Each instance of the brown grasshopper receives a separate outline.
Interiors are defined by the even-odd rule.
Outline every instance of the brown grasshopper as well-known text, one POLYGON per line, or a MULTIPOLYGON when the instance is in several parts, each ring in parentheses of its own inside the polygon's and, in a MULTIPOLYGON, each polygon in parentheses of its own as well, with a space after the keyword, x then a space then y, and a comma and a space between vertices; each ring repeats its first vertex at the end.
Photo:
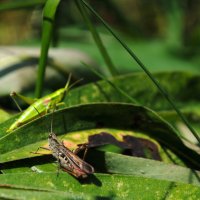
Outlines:
POLYGON ((78 178, 83 178, 87 177, 88 174, 92 174, 94 173, 94 169, 91 165, 87 163, 76 155, 82 149, 87 147, 84 144, 79 147, 73 152, 65 146, 64 146, 63 142, 60 142, 55 134, 56 133, 51 132, 49 135, 48 139, 49 143, 49 150, 53 151, 52 152, 52 155, 57 159, 60 167, 63 171, 66 171, 74 176, 78 178))
POLYGON ((87 177, 88 174, 93 174, 94 172, 94 168, 89 164, 83 160, 84 159, 79 158, 77 154, 80 150, 85 149, 85 152, 83 158, 85 157, 85 154, 87 150, 87 144, 80 144, 76 150, 74 152, 69 149, 65 146, 63 142, 61 142, 58 140, 56 134, 52 132, 53 113, 52 115, 51 130, 48 137, 49 148, 43 147, 39 147, 38 149, 35 153, 41 148, 44 149, 49 150, 53 153, 52 154, 57 160, 59 164, 59 169, 60 167, 63 171, 67 171, 70 174, 78 178, 83 178, 87 177))

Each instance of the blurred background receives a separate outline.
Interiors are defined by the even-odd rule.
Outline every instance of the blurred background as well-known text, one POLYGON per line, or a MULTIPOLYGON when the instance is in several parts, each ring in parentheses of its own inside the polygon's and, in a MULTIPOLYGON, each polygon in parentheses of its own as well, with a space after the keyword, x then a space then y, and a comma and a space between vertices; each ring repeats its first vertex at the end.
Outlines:
MULTIPOLYGON (((116 0, 102 0, 100 1, 88 0, 91 6, 105 19, 136 54, 148 68, 152 72, 182 70, 186 71, 199 72, 200 66, 200 25, 200 2, 196 0, 116 0)), ((45 0, 26 1, 16 0, 0 0, 0 78, 0 97, 8 97, 11 91, 15 91, 25 93, 34 88, 36 79, 36 71, 41 43, 42 13, 45 0), (24 59, 27 55, 32 59, 24 59)), ((51 91, 64 85, 68 76, 69 72, 73 72, 74 80, 84 78, 85 83, 99 79, 95 75, 82 66, 81 61, 95 67, 104 74, 109 75, 106 65, 90 33, 73 1, 65 0, 60 3, 57 11, 50 54, 50 66, 54 66, 54 69, 50 68, 46 76, 48 83, 44 85, 51 91)), ((113 62, 121 74, 130 72, 141 71, 137 64, 133 61, 127 53, 94 16, 90 14, 92 20, 96 27, 113 62)))
MULTIPOLYGON (((200 58, 199 60, 200 28, 200 2, 196 0, 153 0, 149 1, 145 0, 107 0, 95 1, 89 0, 92 7, 111 25, 115 28, 129 45, 150 69, 155 70, 185 69, 188 70, 199 70, 200 58)), ((0 12, 0 45, 12 45, 35 46, 40 46, 41 37, 42 15, 43 3, 39 5, 26 7, 22 9, 16 9, 0 12)), ((103 62, 82 19, 73 2, 65 0, 61 2, 57 14, 52 45, 56 47, 77 48, 85 52, 94 58, 100 66, 103 62)), ((96 19, 92 16, 93 21, 97 25, 99 30, 112 58, 118 67, 122 70, 140 70, 120 47, 117 42, 113 39, 96 19)), ((5 0, 1 0, 1 4, 8 2, 13 2, 17 3, 18 0, 11 1, 5 0)))

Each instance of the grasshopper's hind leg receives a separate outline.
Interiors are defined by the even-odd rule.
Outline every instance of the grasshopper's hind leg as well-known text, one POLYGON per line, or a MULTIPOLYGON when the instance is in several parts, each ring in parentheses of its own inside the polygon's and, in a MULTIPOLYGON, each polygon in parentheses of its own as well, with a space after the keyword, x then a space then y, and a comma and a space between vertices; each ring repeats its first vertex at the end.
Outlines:
POLYGON ((88 144, 86 143, 84 144, 79 144, 77 149, 76 149, 72 152, 77 155, 80 151, 84 150, 83 159, 84 161, 86 156, 86 155, 88 151, 88 144))
POLYGON ((16 99, 16 97, 21 100, 28 104, 29 105, 33 104, 36 100, 36 99, 29 98, 17 93, 13 91, 13 92, 10 93, 10 96, 15 103, 17 107, 20 111, 21 113, 22 111, 22 110, 18 103, 16 99))

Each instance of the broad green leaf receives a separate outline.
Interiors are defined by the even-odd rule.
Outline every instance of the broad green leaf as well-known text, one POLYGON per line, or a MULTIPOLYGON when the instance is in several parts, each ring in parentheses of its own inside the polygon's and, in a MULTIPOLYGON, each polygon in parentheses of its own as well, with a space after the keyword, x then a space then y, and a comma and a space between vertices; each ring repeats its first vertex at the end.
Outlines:
POLYGON ((73 194, 72 194, 68 192, 52 191, 44 190, 37 190, 30 188, 21 188, 17 186, 19 185, 0 185, 0 198, 5 199, 25 199, 29 200, 34 199, 32 200, 39 199, 48 199, 52 200, 59 199, 75 199, 73 200, 80 199, 91 199, 91 195, 85 195, 77 192, 73 194))
MULTIPOLYGON (((100 128, 106 128, 122 130, 130 130, 143 133, 160 143, 162 145, 167 147, 187 163, 192 164, 195 168, 199 168, 200 156, 196 153, 185 146, 183 144, 176 134, 176 131, 165 121, 154 112, 144 107, 127 104, 108 103, 110 104, 103 103, 105 104, 92 104, 76 106, 58 111, 54 113, 53 127, 54 131, 57 135, 60 135, 76 131, 83 131, 100 128)), ((23 156, 23 154, 26 150, 26 157, 31 157, 30 152, 35 150, 37 146, 45 145, 42 142, 47 140, 48 136, 48 129, 50 129, 51 115, 48 115, 25 125, 13 132, 6 134, 2 132, 0 138, 0 154, 1 152, 0 162, 7 162, 12 160, 16 160, 19 155, 20 160, 23 156), (16 154, 15 150, 19 150, 20 151, 16 154), (21 148, 25 148, 23 152, 21 148)), ((9 127, 9 122, 5 122, 2 126, 4 131, 9 127)), ((81 139, 81 143, 86 141, 82 138, 81 139)), ((80 133, 76 137, 80 138, 80 133)))
MULTIPOLYGON (((101 128, 96 128, 94 129, 79 131, 74 131, 70 133, 62 133, 62 136, 59 137, 69 149, 73 149, 77 148, 77 144, 83 143, 87 143, 88 141, 88 137, 102 132, 107 133, 113 136, 119 141, 123 141, 123 136, 132 136, 145 139, 155 145, 155 150, 162 158, 164 161, 169 162, 171 161, 163 156, 164 152, 160 146, 156 141, 149 137, 141 133, 134 131, 130 131, 117 129, 101 128)), ((39 148, 37 147, 48 147, 48 142, 46 137, 45 139, 38 142, 21 147, 22 148, 17 148, 1 155, 0 160, 5 162, 10 161, 26 158, 38 156, 37 155, 33 153, 39 148)), ((42 150, 40 150, 39 153, 50 154, 50 151, 42 150)), ((124 151, 122 149, 118 151, 120 152, 124 151)), ((153 159, 150 155, 148 156, 153 159)), ((181 161, 177 161, 178 163, 181 161)), ((152 148, 151 151, 153 151, 152 148)))
MULTIPOLYGON (((200 182, 199 178, 200 176, 200 172, 187 168, 172 164, 169 164, 162 162, 149 159, 135 157, 127 156, 109 152, 89 150, 86 157, 86 161, 91 164, 94 168, 96 172, 116 174, 132 175, 138 177, 150 178, 160 180, 171 181, 176 182, 196 185, 200 186, 200 182)), ((22 173, 33 172, 41 173, 48 172, 57 172, 58 164, 54 161, 53 157, 47 156, 42 156, 37 159, 30 158, 25 160, 18 161, 11 164, 4 164, 4 170, 1 171, 4 173, 19 173, 24 172, 22 173)))
POLYGON ((92 164, 95 168, 97 170, 103 171, 111 173, 120 174, 133 175, 139 177, 153 178, 154 179, 171 181, 191 184, 198 185, 200 186, 200 172, 187 168, 176 165, 168 164, 163 162, 147 159, 135 157, 121 155, 119 154, 108 152, 98 152, 97 151, 89 153, 90 160, 90 164, 92 164), (98 160, 94 161, 96 156, 98 156, 98 160))
MULTIPOLYGON (((147 144, 144 146, 136 148, 132 150, 137 154, 137 151, 142 151, 147 158, 152 159, 158 159, 164 161, 162 162, 171 163, 173 158, 173 163, 181 165, 184 165, 182 161, 173 153, 169 149, 164 151, 162 147, 159 144, 149 137, 144 135, 139 132, 115 129, 108 129, 102 128, 100 129, 94 129, 82 131, 78 131, 69 133, 63 135, 58 139, 62 140, 67 147, 72 150, 77 148, 77 144, 84 143, 88 142, 88 138, 89 136, 103 132, 114 136, 118 141, 122 141, 123 136, 133 136, 139 139, 139 138, 146 139, 146 142, 151 143, 151 145, 148 149, 147 144)), ((58 166, 52 156, 42 156, 38 158, 29 159, 23 160, 24 158, 28 158, 37 156, 38 154, 33 153, 40 147, 48 147, 47 139, 40 141, 14 150, 1 155, 1 159, 4 163, 1 166, 2 172, 5 173, 26 172, 39 171, 43 172, 56 171, 58 166), (6 163, 4 162, 11 161, 15 160, 20 160, 17 162, 10 162, 6 163)), ((107 145, 105 149, 100 147, 101 150, 122 153, 126 149, 117 148, 117 147, 110 149, 107 145)), ((44 154, 51 154, 51 151, 42 150, 38 150, 39 155, 44 154)), ((94 160, 95 162, 99 163, 99 158, 94 160)))
MULTIPOLYGON (((164 72, 160 73, 155 73, 154 76, 159 82, 174 99, 176 102, 176 104, 191 122, 194 122, 199 131, 200 127, 199 123, 200 119, 199 114, 200 110, 199 95, 196 91, 198 91, 200 87, 200 75, 186 72, 164 72)), ((165 100, 157 89, 144 73, 136 73, 122 76, 111 79, 112 83, 125 92, 133 98, 142 105, 146 106, 159 112, 161 112, 162 116, 174 124, 179 123, 180 119, 177 115, 172 109, 167 101, 165 100), (168 111, 174 114, 168 116, 163 113, 163 111, 168 111)), ((94 84, 89 84, 85 86, 72 90, 69 94, 65 99, 66 104, 69 106, 78 104, 82 104, 92 102, 127 102, 131 103, 130 99, 123 95, 119 92, 112 86, 105 81, 100 81, 94 84)))
MULTIPOLYGON (((144 73, 135 73, 116 77, 110 80, 117 86, 139 102, 140 104, 155 110, 159 111, 168 110, 172 109, 166 100, 165 100, 157 89, 144 73)), ((186 72, 161 72, 159 73, 154 73, 155 78, 160 82, 167 92, 171 94, 176 101, 176 104, 181 108, 190 105, 199 105, 199 94, 194 91, 199 91, 200 85, 200 75, 186 72), (191 89, 191 85, 193 86, 191 89)), ((130 100, 122 95, 115 89, 105 81, 100 81, 95 83, 86 85, 70 91, 68 95, 66 96, 65 101, 69 105, 75 105, 83 103, 98 102, 130 102, 130 100)))
POLYGON ((9 119, 10 117, 11 119, 11 114, 10 114, 4 110, 2 109, 0 109, 0 123, 1 123, 9 119))
POLYGON ((11 187, 6 189, 0 185, 0 193, 1 197, 8 197, 13 198, 16 193, 14 193, 19 187, 17 195, 21 195, 19 193, 25 194, 26 200, 30 197, 26 193, 32 190, 32 198, 37 196, 40 200, 45 198, 45 194, 40 197, 38 195, 42 193, 41 190, 46 190, 46 198, 50 193, 54 196, 58 195, 58 197, 63 196, 67 197, 70 193, 72 199, 80 195, 80 199, 84 198, 91 199, 105 198, 112 199, 162 199, 166 198, 171 199, 197 199, 200 194, 200 189, 199 187, 187 184, 176 183, 168 181, 164 181, 146 178, 122 175, 113 175, 95 174, 87 179, 79 181, 76 179, 65 173, 60 173, 58 177, 55 173, 44 173, 40 174, 32 173, 26 173, 26 177, 22 174, 15 174, 1 175, 0 183, 11 187))

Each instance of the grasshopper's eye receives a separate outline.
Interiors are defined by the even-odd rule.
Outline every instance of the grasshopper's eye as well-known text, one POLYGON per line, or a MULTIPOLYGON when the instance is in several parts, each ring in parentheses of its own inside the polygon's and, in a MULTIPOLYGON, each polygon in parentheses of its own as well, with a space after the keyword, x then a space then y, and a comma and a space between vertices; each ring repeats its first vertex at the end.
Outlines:
POLYGON ((56 139, 56 137, 55 133, 51 132, 50 134, 49 132, 49 138, 56 139))

